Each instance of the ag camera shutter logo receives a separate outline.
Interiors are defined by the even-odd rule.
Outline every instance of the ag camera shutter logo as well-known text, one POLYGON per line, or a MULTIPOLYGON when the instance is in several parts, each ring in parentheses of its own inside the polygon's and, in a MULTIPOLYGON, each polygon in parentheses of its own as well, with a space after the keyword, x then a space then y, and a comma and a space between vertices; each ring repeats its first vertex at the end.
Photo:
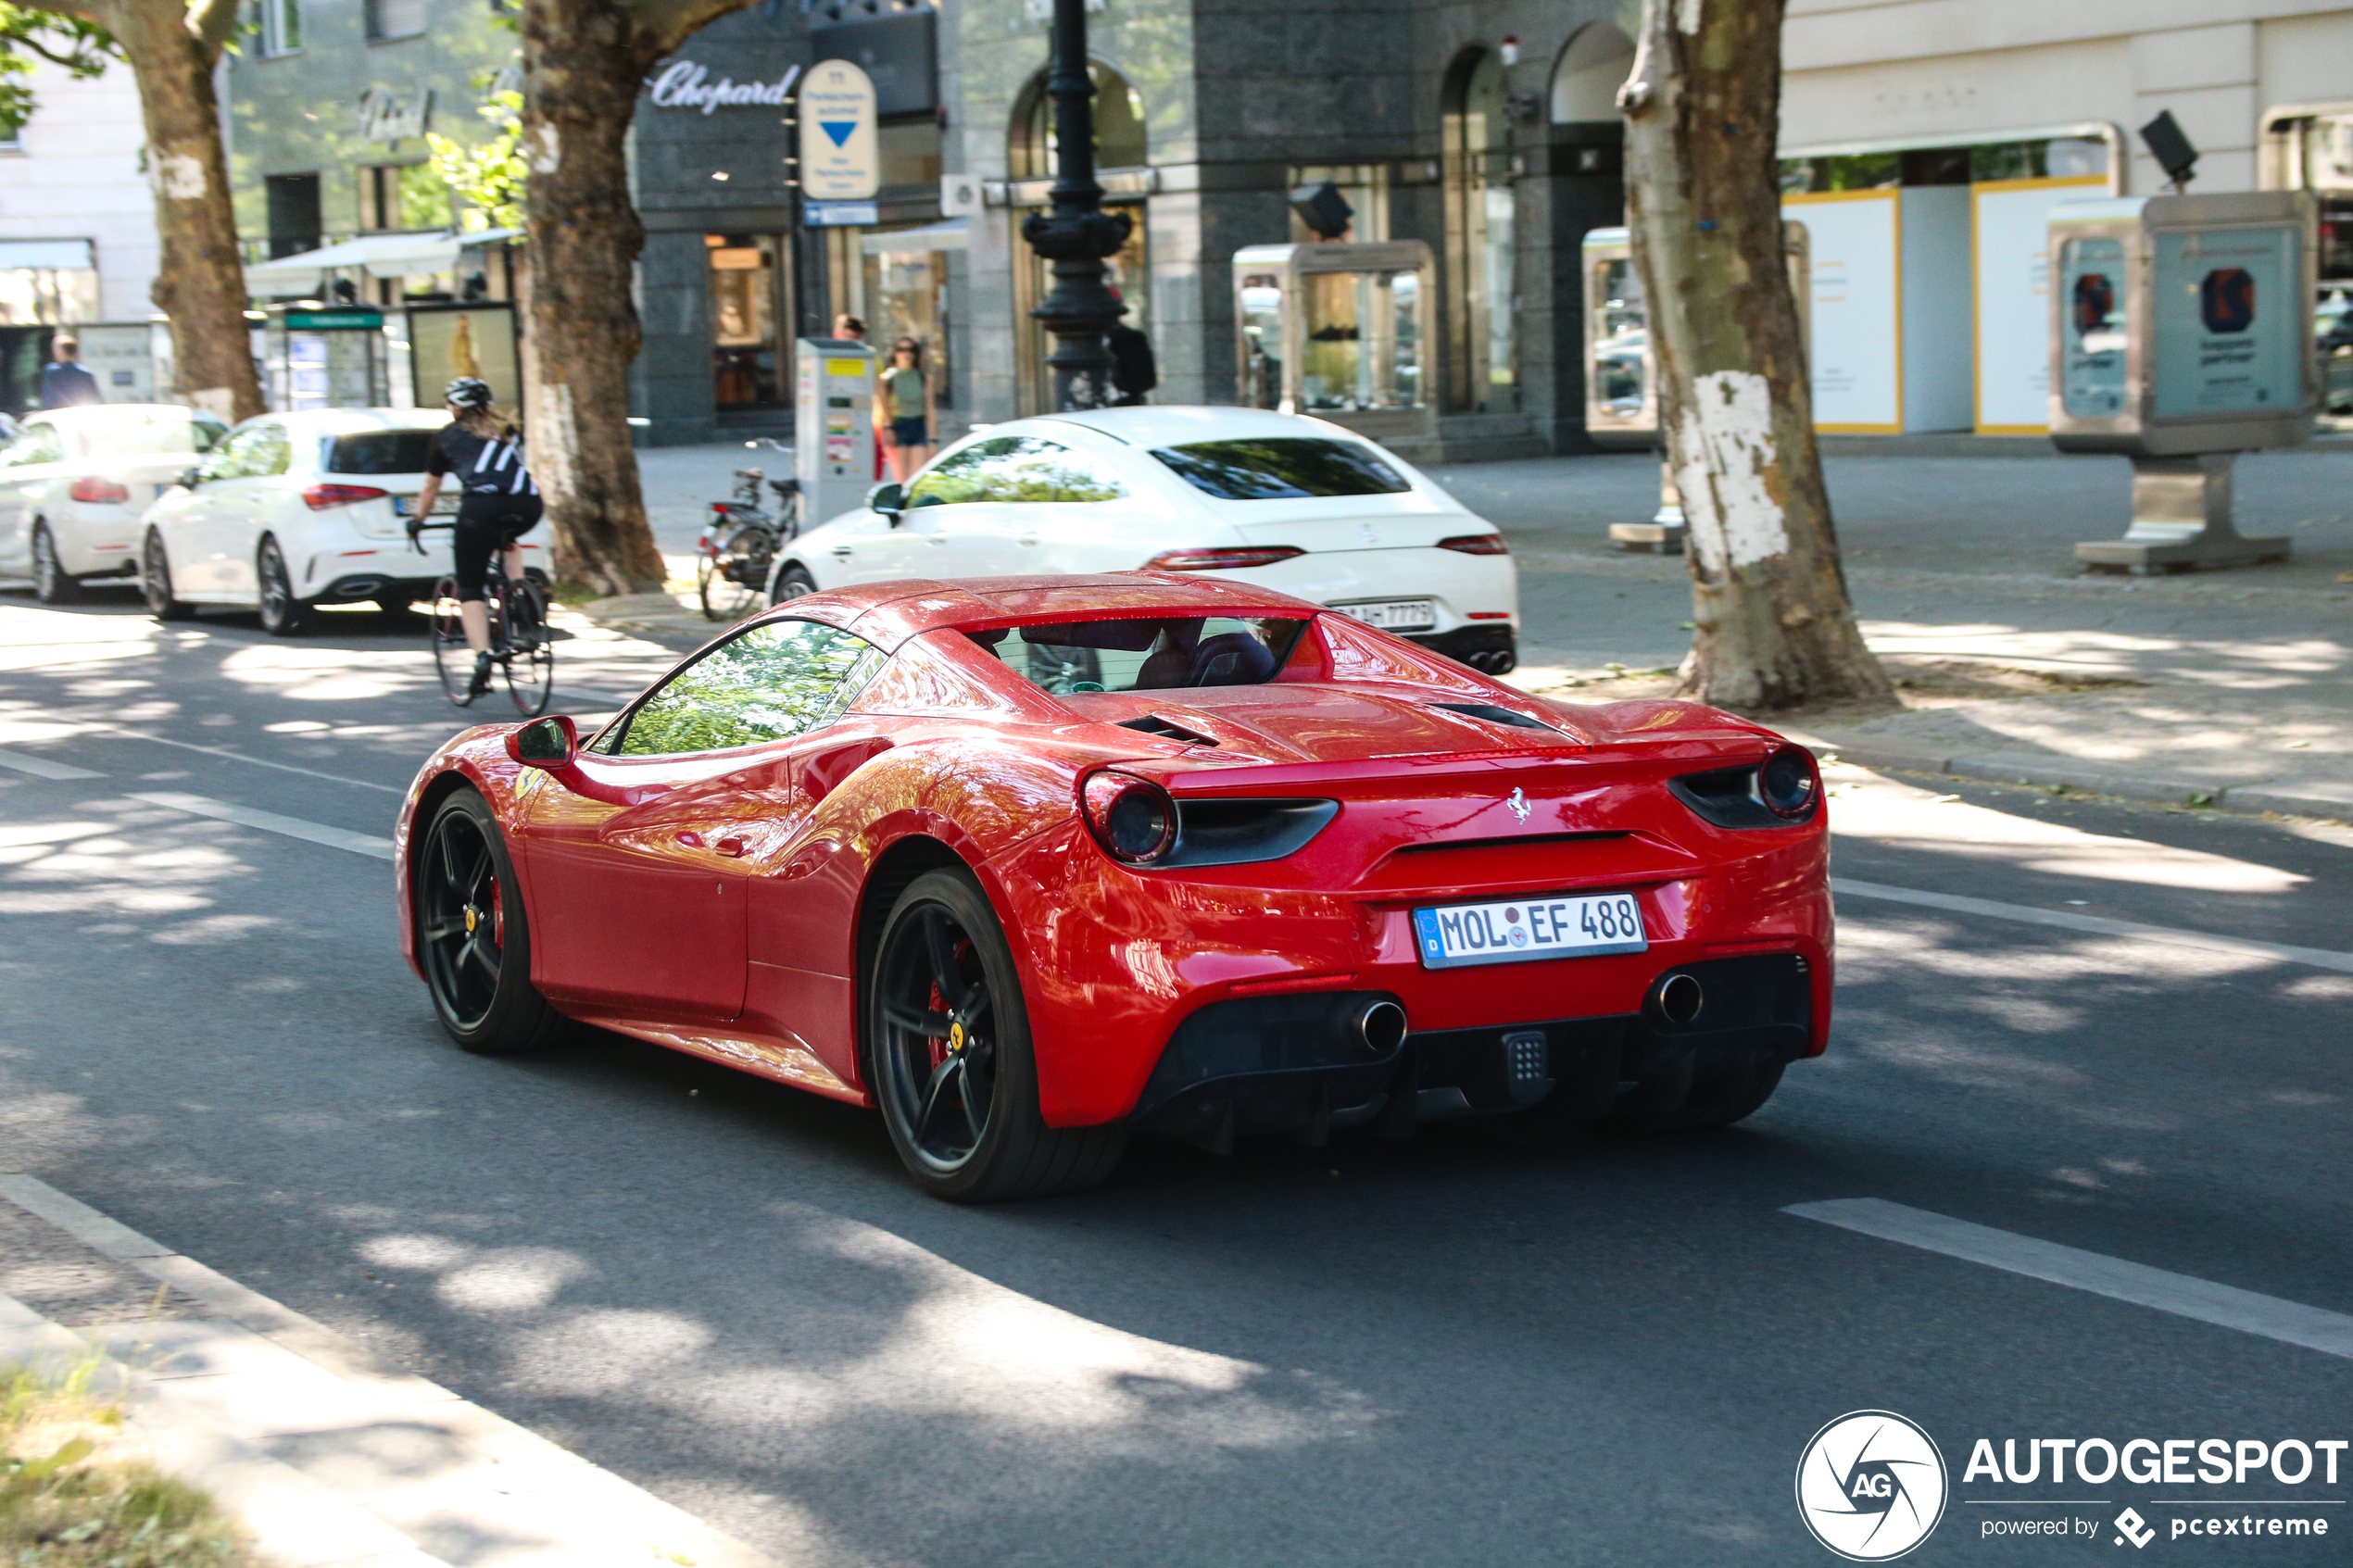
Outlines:
POLYGON ((1800 1514, 1809 1531, 1828 1550, 1850 1562, 1877 1562, 1902 1557, 1927 1538, 1941 1521, 1949 1499, 1948 1477, 1941 1453, 1925 1430, 1895 1412, 1870 1410, 1850 1412, 1823 1426, 1806 1446, 1797 1467, 1794 1488, 1800 1514))

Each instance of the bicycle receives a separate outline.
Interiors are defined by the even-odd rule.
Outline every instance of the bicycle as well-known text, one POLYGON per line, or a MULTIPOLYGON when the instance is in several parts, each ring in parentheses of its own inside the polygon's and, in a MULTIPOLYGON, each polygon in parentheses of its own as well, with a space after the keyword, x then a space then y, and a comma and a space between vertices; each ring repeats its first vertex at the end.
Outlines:
MULTIPOLYGON (((706 620, 732 621, 764 605, 776 552, 799 532, 801 499, 797 477, 766 482, 777 497, 778 514, 773 518, 762 508, 760 491, 766 470, 756 467, 735 470, 736 487, 731 500, 709 504, 713 520, 698 541, 697 580, 698 598, 706 620)), ((764 444, 788 455, 791 450, 770 439, 764 444)))
MULTIPOLYGON (((528 573, 510 578, 506 571, 504 549, 492 553, 484 603, 489 621, 491 653, 512 701, 522 717, 534 718, 546 711, 552 691, 554 655, 542 590, 528 573)), ((466 709, 476 699, 472 688, 475 655, 465 634, 454 576, 445 576, 434 586, 429 618, 432 653, 445 694, 455 706, 466 709)), ((452 528, 454 522, 426 523, 425 528, 452 528)), ((411 546, 423 554, 421 540, 411 546)))

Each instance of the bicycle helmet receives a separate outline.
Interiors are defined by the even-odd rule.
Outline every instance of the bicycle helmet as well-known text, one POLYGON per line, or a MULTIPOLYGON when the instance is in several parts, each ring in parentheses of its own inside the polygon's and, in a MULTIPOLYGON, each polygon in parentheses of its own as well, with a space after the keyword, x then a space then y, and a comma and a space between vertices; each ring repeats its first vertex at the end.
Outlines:
POLYGON ((472 377, 459 377, 447 384, 444 393, 445 402, 451 406, 471 409, 488 408, 494 401, 492 390, 487 382, 472 377))

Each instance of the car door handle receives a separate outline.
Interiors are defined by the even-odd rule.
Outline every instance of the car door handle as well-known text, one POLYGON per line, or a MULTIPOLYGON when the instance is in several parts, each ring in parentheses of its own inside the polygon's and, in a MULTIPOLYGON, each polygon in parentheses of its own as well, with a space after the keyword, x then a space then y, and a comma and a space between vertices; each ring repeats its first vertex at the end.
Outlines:
POLYGON ((1037 535, 1023 537, 1019 542, 1021 546, 1027 547, 1035 547, 1041 542, 1037 535))
POLYGON ((837 558, 849 558, 853 554, 853 550, 850 546, 840 546, 833 548, 832 553, 837 558))
POLYGON ((701 848, 705 847, 704 842, 699 834, 690 831, 683 831, 675 834, 675 841, 681 846, 691 848, 701 848))

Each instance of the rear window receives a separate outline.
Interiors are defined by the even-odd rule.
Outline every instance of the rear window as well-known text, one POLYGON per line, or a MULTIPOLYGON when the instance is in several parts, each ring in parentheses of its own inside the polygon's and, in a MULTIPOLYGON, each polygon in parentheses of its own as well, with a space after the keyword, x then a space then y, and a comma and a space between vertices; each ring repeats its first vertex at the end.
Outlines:
POLYGON ((100 420, 79 421, 72 436, 82 456, 96 458, 145 456, 209 452, 226 432, 226 426, 214 420, 193 414, 170 412, 133 418, 118 415, 100 420))
POLYGON ((1261 439, 1206 442, 1153 449, 1152 455, 1196 488, 1218 498, 1243 500, 1401 493, 1411 487, 1403 476, 1372 449, 1355 443, 1315 437, 1276 437, 1261 439))
POLYGON ((1023 677, 1052 693, 1115 692, 1261 684, 1271 680, 1286 662, 1306 623, 1303 620, 1262 618, 1163 617, 1049 623, 965 633, 1023 677))
POLYGON ((429 430, 372 431, 333 437, 331 443, 325 471, 341 474, 421 474, 425 470, 428 447, 434 433, 429 430))

